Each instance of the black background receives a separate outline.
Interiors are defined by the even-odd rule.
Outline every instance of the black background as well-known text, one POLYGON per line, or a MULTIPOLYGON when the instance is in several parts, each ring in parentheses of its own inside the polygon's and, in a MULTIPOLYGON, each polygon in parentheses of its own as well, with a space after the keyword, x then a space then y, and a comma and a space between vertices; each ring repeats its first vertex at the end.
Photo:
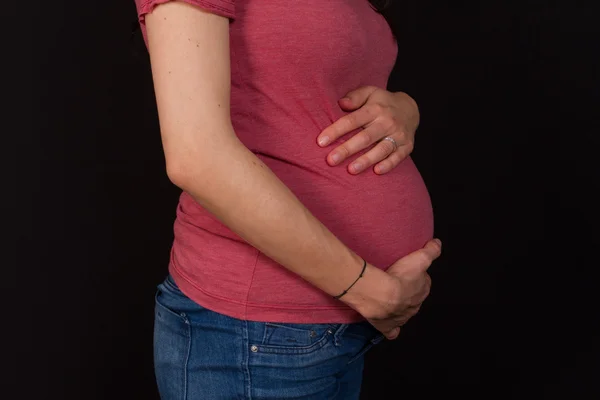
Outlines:
MULTIPOLYGON (((381 343, 367 355, 363 399, 403 399, 474 395, 480 398, 599 398, 600 346, 597 269, 599 172, 598 159, 600 40, 595 1, 442 2, 399 1, 390 12, 400 47, 398 62, 388 89, 406 91, 420 103, 422 119, 413 156, 430 190, 435 209, 437 234, 444 242, 443 257, 432 266, 433 289, 420 314, 407 325, 397 341, 381 343)), ((10 108, 4 108, 4 164, 7 206, 3 206, 8 228, 9 277, 3 284, 3 340, 7 399, 157 399, 152 367, 153 292, 166 273, 178 190, 166 177, 147 55, 139 32, 131 36, 135 12, 133 0, 114 2, 11 2, 4 7, 4 93, 10 108)))

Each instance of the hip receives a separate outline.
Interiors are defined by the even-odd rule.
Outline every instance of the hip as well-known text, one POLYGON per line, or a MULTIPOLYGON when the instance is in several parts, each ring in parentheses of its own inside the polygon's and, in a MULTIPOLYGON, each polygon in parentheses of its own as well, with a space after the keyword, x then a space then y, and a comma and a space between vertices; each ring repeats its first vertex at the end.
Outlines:
POLYGON ((335 323, 306 324, 248 321, 234 318, 208 310, 194 302, 182 293, 170 276, 158 288, 155 301, 154 357, 156 376, 162 399, 201 398, 212 399, 250 398, 254 399, 271 398, 358 399, 363 365, 364 354, 383 339, 382 335, 366 322, 345 324, 335 323))

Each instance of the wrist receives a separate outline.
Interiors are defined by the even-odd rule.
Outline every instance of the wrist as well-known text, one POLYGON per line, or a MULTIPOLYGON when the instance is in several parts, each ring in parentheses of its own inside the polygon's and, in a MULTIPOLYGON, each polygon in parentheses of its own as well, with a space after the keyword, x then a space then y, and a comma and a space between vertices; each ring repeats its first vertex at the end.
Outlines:
POLYGON ((385 313, 385 308, 393 297, 394 286, 392 285, 391 278, 388 274, 375 266, 367 263, 364 274, 348 291, 340 300, 367 318, 376 316, 381 313, 385 313))

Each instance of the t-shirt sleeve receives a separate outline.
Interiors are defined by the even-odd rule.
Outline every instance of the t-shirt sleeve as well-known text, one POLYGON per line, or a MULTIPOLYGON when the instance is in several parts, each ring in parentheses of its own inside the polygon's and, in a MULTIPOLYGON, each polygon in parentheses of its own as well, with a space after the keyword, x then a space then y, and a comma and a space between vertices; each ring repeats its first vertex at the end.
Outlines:
POLYGON ((171 1, 181 1, 198 7, 221 16, 227 17, 231 20, 235 19, 235 0, 135 0, 138 18, 143 38, 146 45, 148 45, 145 21, 145 15, 149 13, 158 5, 171 1))
POLYGON ((181 1, 202 8, 202 9, 231 19, 235 19, 235 0, 135 0, 139 21, 142 26, 144 25, 144 21, 145 15, 153 10, 157 5, 165 3, 169 1, 181 1))

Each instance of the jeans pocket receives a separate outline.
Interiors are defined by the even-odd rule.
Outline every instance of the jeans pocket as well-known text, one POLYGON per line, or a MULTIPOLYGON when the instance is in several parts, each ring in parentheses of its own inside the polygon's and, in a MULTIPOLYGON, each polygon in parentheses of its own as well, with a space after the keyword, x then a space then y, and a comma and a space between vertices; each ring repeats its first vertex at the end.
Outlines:
POLYGON ((257 345, 261 352, 267 353, 286 354, 307 354, 317 350, 323 347, 332 340, 334 334, 341 324, 309 324, 287 323, 276 323, 266 322, 264 325, 264 330, 262 342, 257 345))
POLYGON ((155 318, 157 319, 174 318, 178 321, 188 323, 187 315, 183 312, 178 311, 165 297, 165 292, 159 287, 155 295, 155 318))
POLYGON ((183 310, 187 308, 190 301, 180 290, 169 275, 162 283, 158 285, 155 297, 155 319, 174 318, 181 322, 188 324, 189 320, 186 313, 183 310))
POLYGON ((185 397, 187 374, 186 368, 190 354, 192 336, 190 322, 187 315, 179 305, 181 301, 179 296, 173 294, 161 284, 158 288, 155 297, 154 342, 154 368, 160 397, 164 399, 180 399, 185 397))

